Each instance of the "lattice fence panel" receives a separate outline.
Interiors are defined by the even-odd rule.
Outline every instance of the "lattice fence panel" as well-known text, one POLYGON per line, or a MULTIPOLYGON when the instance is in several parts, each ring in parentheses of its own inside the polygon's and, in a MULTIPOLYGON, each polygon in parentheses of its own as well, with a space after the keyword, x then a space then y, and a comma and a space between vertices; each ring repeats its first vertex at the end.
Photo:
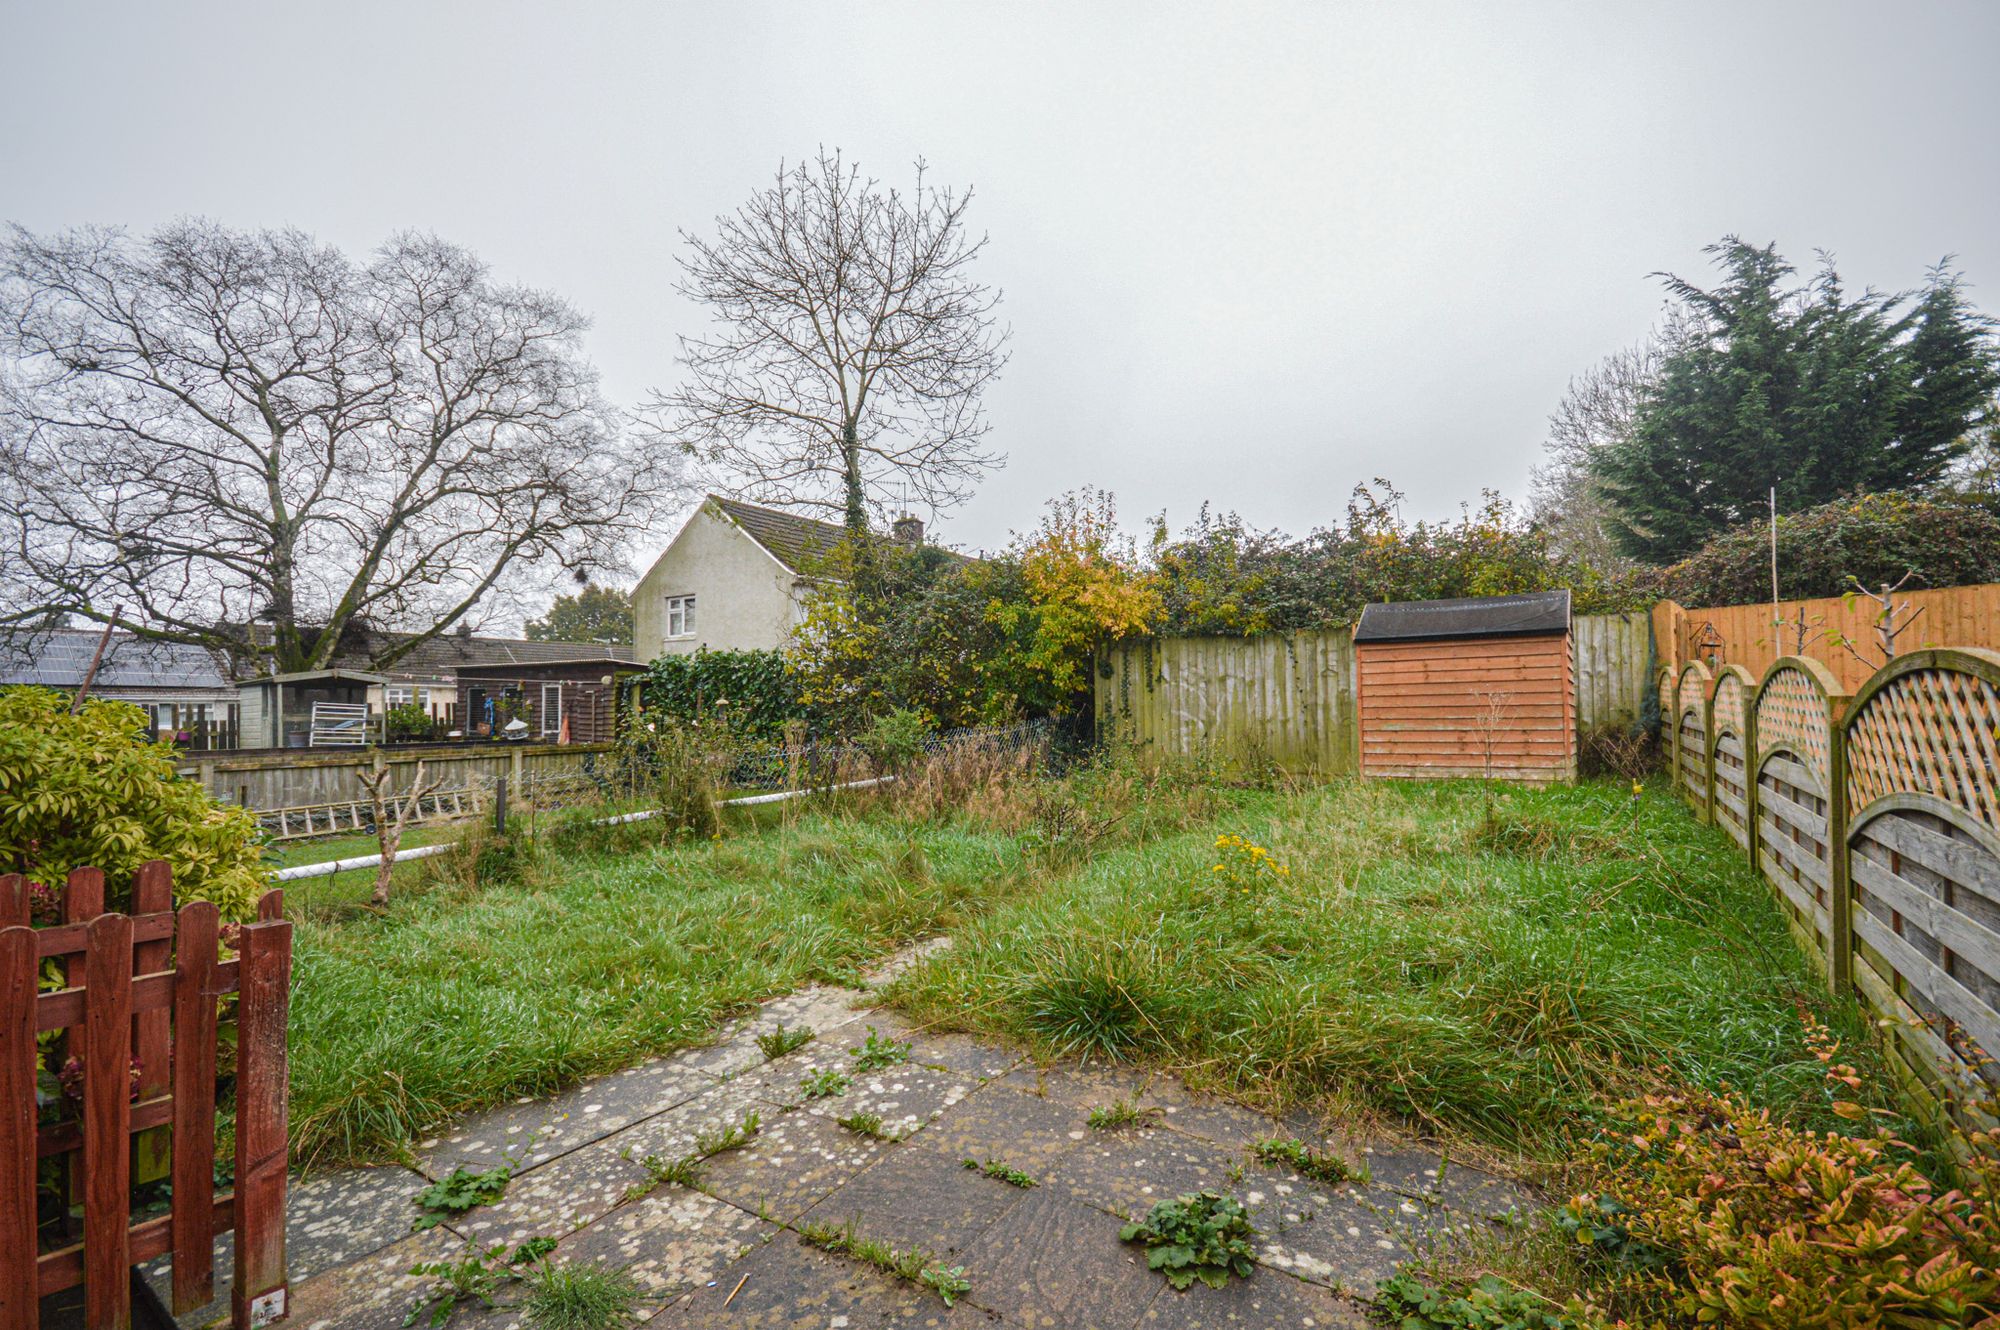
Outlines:
POLYGON ((1676 703, 1677 694, 1675 678, 1673 672, 1663 670, 1660 675, 1658 689, 1662 744, 1670 743, 1677 720, 1678 710, 1676 703))
POLYGON ((1891 1046, 1907 1076, 1923 1083, 1938 1098, 1958 1098, 1978 1079, 2000 1086, 2000 1070, 1982 1051, 2000 1050, 2000 858, 1989 844, 1946 817, 1916 809, 1896 808, 1869 819, 1851 839, 1856 984, 1873 1005, 1893 1017, 1891 1046))
POLYGON ((1850 722, 1847 732, 1848 806, 1857 812, 1880 798, 1899 792, 1925 793, 1962 810, 1983 825, 2000 829, 2000 690, 1976 674, 1942 667, 1917 669, 1893 679, 1872 695, 1850 722))
POLYGON ((1756 736, 1759 758, 1776 750, 1788 750, 1813 771, 1824 772, 1829 762, 1831 726, 1825 697, 1805 670, 1787 664, 1768 675, 1756 702, 1756 736))
POLYGON ((1729 732, 1741 737, 1746 731, 1746 719, 1748 700, 1748 692, 1741 676, 1732 669, 1722 674, 1715 687, 1712 708, 1713 726, 1718 733, 1729 732))
POLYGON ((1748 809, 1744 747, 1739 733, 1719 732, 1714 745, 1713 793, 1715 819, 1740 846, 1748 847, 1748 809))
POLYGON ((1802 946, 1825 966, 1830 953, 1832 862, 1824 765, 1816 771, 1803 764, 1799 754, 1783 751, 1768 754, 1758 766, 1758 868, 1775 889, 1802 946))

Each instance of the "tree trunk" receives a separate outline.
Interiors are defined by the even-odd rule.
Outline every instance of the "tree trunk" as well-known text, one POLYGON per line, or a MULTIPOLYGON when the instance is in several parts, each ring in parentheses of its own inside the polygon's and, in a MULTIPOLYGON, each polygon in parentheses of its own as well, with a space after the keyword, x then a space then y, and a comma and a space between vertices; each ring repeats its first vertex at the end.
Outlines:
POLYGON ((851 418, 844 423, 841 443, 844 487, 844 523, 850 533, 858 538, 866 536, 869 527, 861 469, 858 433, 855 421, 851 418))

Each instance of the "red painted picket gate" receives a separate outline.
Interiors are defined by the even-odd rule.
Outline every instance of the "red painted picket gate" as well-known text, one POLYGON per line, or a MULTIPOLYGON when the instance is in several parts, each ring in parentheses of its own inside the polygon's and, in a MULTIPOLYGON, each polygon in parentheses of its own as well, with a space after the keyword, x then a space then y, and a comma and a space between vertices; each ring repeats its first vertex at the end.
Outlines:
POLYGON ((210 902, 192 902, 174 912, 169 865, 156 860, 134 875, 131 915, 104 912, 104 875, 89 867, 70 873, 57 926, 31 927, 29 885, 18 875, 0 876, 0 1330, 36 1330, 40 1297, 83 1285, 87 1330, 124 1330, 131 1325, 132 1266, 171 1253, 173 1311, 192 1311, 213 1299, 213 1241, 223 1232, 236 1232, 231 1315, 238 1330, 280 1319, 286 1311, 284 1226, 287 1150, 287 1019, 292 931, 275 890, 260 901, 257 922, 242 927, 235 960, 220 959, 218 909, 210 902), (237 993, 235 1189, 217 1195, 214 1182, 218 1001, 237 993), (38 1163, 62 1155, 81 1170, 83 1241, 39 1252, 36 1194, 38 1163), (170 1133, 172 1199, 169 1214, 133 1224, 130 1210, 133 1139, 138 1133, 170 1133), (80 1113, 41 1124, 36 1099, 37 1033, 63 1031, 54 1066, 75 1057, 83 1073, 80 1113), (38 991, 43 961, 54 960, 66 976, 60 991, 38 991))

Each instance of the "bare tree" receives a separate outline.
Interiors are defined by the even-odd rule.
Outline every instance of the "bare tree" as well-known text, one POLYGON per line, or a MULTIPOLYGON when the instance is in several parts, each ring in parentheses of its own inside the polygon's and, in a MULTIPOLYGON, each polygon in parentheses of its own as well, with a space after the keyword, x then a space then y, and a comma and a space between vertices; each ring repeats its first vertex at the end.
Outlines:
POLYGON ((370 900, 371 905, 385 908, 389 903, 395 858, 408 822, 414 817, 421 817, 422 800, 436 792, 442 781, 435 777, 426 783, 423 761, 418 760, 409 787, 400 797, 393 790, 393 768, 384 766, 368 771, 356 771, 356 778, 370 798, 380 857, 376 881, 370 900))
POLYGON ((1560 551, 1601 567, 1618 567, 1628 562, 1616 549, 1606 520, 1610 506, 1590 474, 1590 461, 1597 451, 1630 435, 1645 397, 1657 380, 1665 359, 1691 334, 1687 315, 1670 311, 1666 323, 1640 343, 1613 353, 1588 371, 1572 379, 1549 422, 1544 461, 1532 472, 1531 511, 1535 520, 1551 532, 1560 551))
POLYGON ((413 637, 375 636, 381 665, 472 614, 525 568, 560 568, 580 577, 617 564, 624 539, 672 487, 671 463, 628 445, 580 347, 587 320, 552 294, 494 283, 473 254, 425 234, 396 235, 364 266, 296 231, 236 232, 207 221, 183 221, 140 239, 96 228, 40 237, 16 226, 0 247, 0 595, 0 629, 33 630, 68 616, 121 625, 147 638, 193 643, 280 671, 326 666, 350 627, 405 628, 413 637))
POLYGON ((906 499, 935 511, 964 501, 979 478, 1003 460, 981 446, 988 428, 979 398, 1005 365, 1007 332, 993 318, 999 294, 976 280, 971 269, 987 240, 966 230, 970 194, 930 188, 920 161, 913 190, 907 195, 822 152, 813 162, 781 167, 773 184, 719 223, 714 240, 686 233, 680 293, 710 309, 719 325, 711 335, 680 340, 688 381, 673 393, 655 393, 652 405, 664 437, 719 468, 746 498, 837 515, 852 532, 866 530, 870 511, 906 499))

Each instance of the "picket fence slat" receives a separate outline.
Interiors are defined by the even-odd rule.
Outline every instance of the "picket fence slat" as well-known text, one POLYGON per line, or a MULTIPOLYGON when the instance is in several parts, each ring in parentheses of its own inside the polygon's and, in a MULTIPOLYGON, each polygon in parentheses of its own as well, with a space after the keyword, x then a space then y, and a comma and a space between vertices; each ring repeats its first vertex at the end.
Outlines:
POLYGON ((239 1060, 236 1129, 236 1232, 232 1308, 237 1328, 260 1324, 284 1315, 286 1298, 284 1204, 288 1160, 287 1051, 291 924, 282 920, 263 920, 242 929, 239 958, 242 969, 238 1008, 239 1060))

